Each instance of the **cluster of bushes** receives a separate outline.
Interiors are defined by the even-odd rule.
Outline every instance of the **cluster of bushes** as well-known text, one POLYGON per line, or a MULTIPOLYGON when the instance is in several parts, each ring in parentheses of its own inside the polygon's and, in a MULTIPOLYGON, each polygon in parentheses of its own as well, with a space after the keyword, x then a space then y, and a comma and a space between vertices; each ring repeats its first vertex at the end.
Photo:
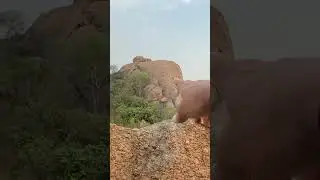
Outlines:
POLYGON ((147 124, 151 124, 167 119, 172 118, 174 113, 174 109, 165 107, 164 104, 157 102, 148 102, 145 97, 145 93, 144 88, 149 82, 149 76, 146 72, 136 71, 133 72, 128 75, 115 71, 111 72, 111 110, 111 122, 124 126, 131 127, 139 127, 147 124))

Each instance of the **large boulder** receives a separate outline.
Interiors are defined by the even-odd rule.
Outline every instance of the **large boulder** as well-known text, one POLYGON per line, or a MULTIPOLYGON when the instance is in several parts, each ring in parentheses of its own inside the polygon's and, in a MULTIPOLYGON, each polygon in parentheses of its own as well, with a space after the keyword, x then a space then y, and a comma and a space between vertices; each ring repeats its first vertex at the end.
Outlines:
POLYGON ((127 64, 120 68, 120 72, 124 72, 128 74, 134 71, 140 71, 148 73, 150 78, 150 83, 145 87, 146 97, 149 101, 157 101, 165 103, 169 107, 176 107, 176 102, 178 94, 177 86, 174 81, 176 79, 183 79, 182 74, 182 70, 181 72, 180 66, 173 61, 167 60, 152 60, 148 58, 145 58, 141 56, 136 56, 130 64, 127 64))

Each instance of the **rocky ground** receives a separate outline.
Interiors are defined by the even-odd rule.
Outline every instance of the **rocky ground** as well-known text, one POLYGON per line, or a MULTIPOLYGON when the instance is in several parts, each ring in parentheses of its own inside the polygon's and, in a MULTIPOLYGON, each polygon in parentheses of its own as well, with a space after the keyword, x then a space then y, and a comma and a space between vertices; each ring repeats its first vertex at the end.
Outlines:
POLYGON ((209 129, 197 124, 190 120, 185 123, 179 124, 168 120, 153 125, 138 129, 130 129, 111 124, 110 135, 110 147, 111 151, 110 156, 111 179, 117 180, 118 179, 169 179, 181 180, 190 179, 210 179, 210 140, 209 129))

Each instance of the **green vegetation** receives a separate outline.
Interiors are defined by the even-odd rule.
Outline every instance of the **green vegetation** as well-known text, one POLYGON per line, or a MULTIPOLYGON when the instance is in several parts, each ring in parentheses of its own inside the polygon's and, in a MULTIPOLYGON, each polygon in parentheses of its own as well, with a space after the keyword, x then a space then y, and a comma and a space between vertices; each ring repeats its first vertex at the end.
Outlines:
POLYGON ((111 115, 111 122, 124 126, 131 127, 139 127, 143 124, 152 124, 160 121, 166 119, 172 118, 175 109, 167 108, 163 104, 156 102, 148 102, 145 98, 145 93, 144 88, 149 82, 149 76, 146 72, 134 71, 128 75, 116 71, 116 66, 112 65, 111 70, 111 107, 110 111, 111 115))
POLYGON ((0 114, 1 119, 0 130, 0 139, 3 147, 0 154, 1 164, 11 171, 10 179, 109 179, 108 159, 109 153, 109 140, 108 131, 109 117, 108 113, 109 99, 109 88, 108 81, 110 73, 105 70, 109 67, 107 59, 109 55, 105 50, 108 46, 108 40, 101 38, 92 37, 86 43, 77 45, 65 43, 54 48, 56 52, 47 51, 44 57, 32 57, 17 55, 19 49, 15 46, 15 51, 7 51, 12 43, 2 39, 0 53, 0 114), (63 49, 69 49, 64 53, 63 49))

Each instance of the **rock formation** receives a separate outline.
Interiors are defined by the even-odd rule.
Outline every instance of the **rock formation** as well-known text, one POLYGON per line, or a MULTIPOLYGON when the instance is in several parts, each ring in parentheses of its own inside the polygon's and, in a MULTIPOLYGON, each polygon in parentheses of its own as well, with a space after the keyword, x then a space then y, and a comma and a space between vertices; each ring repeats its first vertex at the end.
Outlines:
POLYGON ((41 14, 27 31, 25 35, 25 47, 30 51, 40 56, 44 45, 49 45, 54 41, 62 40, 63 41, 69 40, 71 41, 75 41, 75 43, 85 43, 88 37, 105 37, 109 30, 109 13, 107 13, 109 10, 109 2, 106 0, 74 0, 73 4, 69 6, 56 8, 48 12, 41 14))
POLYGON ((177 99, 178 93, 177 87, 173 79, 183 79, 181 70, 179 65, 172 61, 166 60, 152 60, 148 58, 145 58, 141 56, 137 56, 133 59, 133 63, 128 64, 123 66, 120 70, 120 72, 124 72, 129 73, 134 71, 138 71, 147 72, 151 79, 150 84, 145 87, 146 94, 146 98, 150 101, 161 101, 165 103, 167 107, 175 107, 177 99))
POLYGON ((206 128, 200 125, 196 125, 193 121, 188 121, 184 124, 179 124, 169 120, 139 129, 130 129, 111 124, 110 135, 110 170, 111 168, 110 179, 130 179, 134 180, 147 179, 163 179, 174 180, 197 179, 210 179, 210 148, 209 129, 206 128))

